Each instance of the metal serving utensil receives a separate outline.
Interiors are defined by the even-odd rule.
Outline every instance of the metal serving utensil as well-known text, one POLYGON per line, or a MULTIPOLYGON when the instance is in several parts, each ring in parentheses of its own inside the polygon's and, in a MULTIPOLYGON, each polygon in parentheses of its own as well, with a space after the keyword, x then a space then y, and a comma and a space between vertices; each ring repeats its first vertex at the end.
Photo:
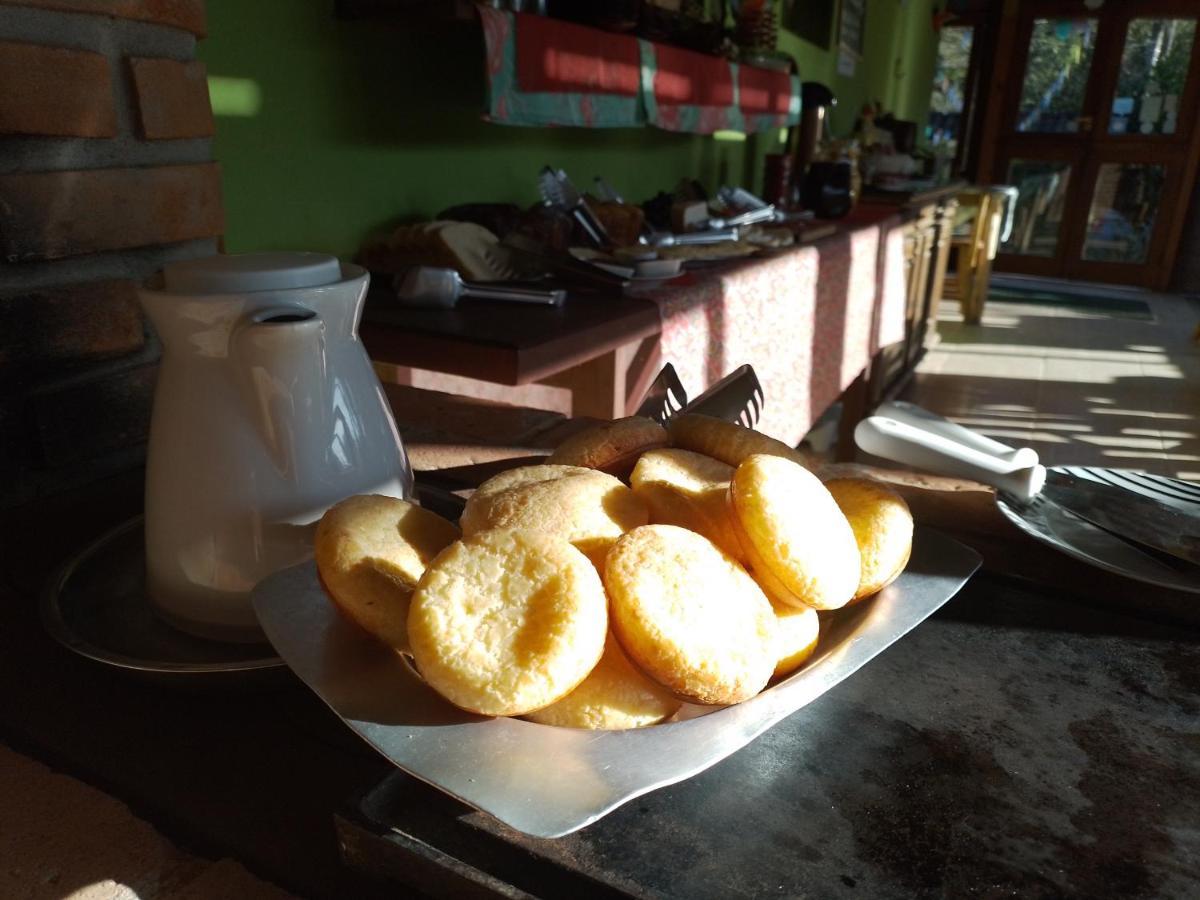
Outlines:
POLYGON ((600 176, 594 176, 594 183, 597 189, 597 196, 606 201, 620 204, 624 204, 625 202, 622 196, 606 179, 600 176))
POLYGON ((727 217, 709 217, 708 226, 713 229, 721 229, 775 221, 776 213, 773 205, 750 210, 727 217))
POLYGON ((610 247, 612 243, 603 225, 591 210, 582 194, 578 191, 563 169, 555 170, 546 165, 539 174, 538 183, 543 201, 548 205, 560 208, 570 213, 583 229, 595 246, 602 249, 610 247))
POLYGON ((406 305, 436 308, 453 308, 461 297, 496 300, 507 302, 548 306, 561 306, 567 294, 562 289, 542 290, 494 286, 464 281, 454 269, 418 266, 396 277, 393 284, 397 298, 406 305))
POLYGON ((1145 482, 1140 493, 1111 482, 1124 480, 1129 473, 1106 469, 1035 465, 1014 469, 1010 461, 915 425, 876 415, 860 422, 855 431, 856 444, 866 452, 924 469, 975 480, 995 486, 997 509, 1023 532, 1069 555, 1107 571, 1171 589, 1200 594, 1200 500, 1189 500, 1191 487, 1171 479, 1157 480, 1157 493, 1171 495, 1169 502, 1149 495, 1145 482))
POLYGON ((639 239, 641 243, 653 246, 672 246, 710 244, 737 240, 739 236, 738 228, 723 228, 725 229, 682 233, 684 234, 660 233, 644 235, 639 239))
POLYGON ((664 425, 673 417, 687 413, 697 413, 740 424, 752 429, 760 417, 764 402, 764 392, 751 365, 745 364, 732 371, 690 402, 672 364, 667 363, 652 383, 635 414, 648 417, 664 425))
POLYGON ((769 206, 766 201, 742 187, 732 187, 727 185, 721 187, 717 193, 717 199, 727 207, 734 208, 761 209, 769 206))
POLYGON ((736 423, 748 428, 754 428, 760 418, 765 398, 761 385, 751 365, 744 364, 711 385, 708 389, 685 406, 678 414, 693 413, 705 415, 736 423))
POLYGON ((635 415, 649 418, 663 425, 687 405, 687 394, 672 363, 667 363, 662 368, 648 389, 635 415))

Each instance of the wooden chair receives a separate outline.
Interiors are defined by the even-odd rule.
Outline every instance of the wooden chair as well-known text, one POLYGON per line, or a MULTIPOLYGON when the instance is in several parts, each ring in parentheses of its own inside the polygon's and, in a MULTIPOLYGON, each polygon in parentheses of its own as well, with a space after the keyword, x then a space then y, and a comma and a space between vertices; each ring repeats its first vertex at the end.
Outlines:
POLYGON ((958 195, 960 224, 952 233, 950 249, 955 270, 946 274, 943 289, 943 297, 959 300, 966 324, 978 324, 981 320, 988 289, 992 264, 998 249, 1006 196, 1004 192, 983 187, 973 187, 962 192, 958 195))

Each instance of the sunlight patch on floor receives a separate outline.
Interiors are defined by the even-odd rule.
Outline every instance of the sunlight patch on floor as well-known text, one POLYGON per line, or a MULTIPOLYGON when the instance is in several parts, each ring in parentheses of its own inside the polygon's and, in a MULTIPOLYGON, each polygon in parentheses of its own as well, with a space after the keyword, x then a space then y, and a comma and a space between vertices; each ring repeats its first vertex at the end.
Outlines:
POLYGON ((939 343, 929 351, 904 397, 968 427, 1011 446, 1032 446, 1047 464, 1109 465, 1196 479, 1200 461, 1200 347, 1190 340, 1200 318, 1200 308, 1177 296, 1129 292, 1149 305, 1153 320, 1058 304, 988 301, 981 326, 966 326, 955 303, 944 303, 939 310, 939 343))

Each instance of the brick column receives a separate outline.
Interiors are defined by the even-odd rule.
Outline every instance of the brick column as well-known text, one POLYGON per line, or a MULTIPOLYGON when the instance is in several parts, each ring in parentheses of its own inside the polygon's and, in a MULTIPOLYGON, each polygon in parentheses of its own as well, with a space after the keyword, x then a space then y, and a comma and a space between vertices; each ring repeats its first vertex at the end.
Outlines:
POLYGON ((141 464, 160 348, 138 307, 133 285, 169 260, 212 254, 224 227, 219 171, 211 156, 213 125, 203 64, 195 60, 196 41, 206 33, 203 0, 0 0, 0 467, 0 505, 15 505, 141 464))

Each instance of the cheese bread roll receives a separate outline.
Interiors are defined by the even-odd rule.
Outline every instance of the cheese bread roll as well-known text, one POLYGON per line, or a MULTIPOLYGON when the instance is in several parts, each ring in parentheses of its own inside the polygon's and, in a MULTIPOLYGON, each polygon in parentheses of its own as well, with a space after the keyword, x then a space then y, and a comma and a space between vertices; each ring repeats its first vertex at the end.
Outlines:
POLYGON ((628 729, 656 724, 676 714, 682 703, 646 677, 632 665, 610 632, 601 660, 579 687, 562 699, 525 717, 541 724, 592 729, 628 729))
POLYGON ((618 540, 605 563, 605 582, 610 598, 612 630, 631 660, 646 674, 676 696, 699 704, 735 704, 756 695, 766 684, 777 662, 774 612, 764 594, 740 565, 702 536, 672 525, 650 525, 635 529, 618 540))
POLYGON ((631 486, 634 492, 646 502, 652 523, 677 525, 701 534, 729 555, 740 561, 742 557, 741 545, 734 530, 732 510, 728 501, 729 487, 734 468, 718 460, 690 451, 671 448, 650 451, 642 455, 632 473, 631 486))
POLYGON ((493 476, 479 485, 468 499, 460 518, 460 524, 469 534, 483 529, 477 524, 486 520, 489 505, 496 496, 508 490, 532 484, 555 480, 572 475, 582 474, 592 471, 584 467, 564 465, 540 464, 508 469, 493 476))
POLYGON ((861 570, 858 545, 849 523, 830 494, 817 477, 802 466, 781 457, 756 454, 747 458, 737 469, 732 479, 730 495, 738 524, 754 557, 751 566, 762 565, 788 592, 777 599, 790 604, 794 600, 817 609, 834 609, 846 605, 857 593, 861 570))
POLYGON ((431 563, 413 595, 407 624, 415 667, 435 691, 460 708, 486 716, 519 716, 538 710, 566 696, 586 678, 601 657, 607 632, 607 599, 594 566, 565 539, 533 531, 492 530, 452 544, 431 563))
POLYGON ((777 624, 777 660, 773 674, 773 678, 782 678, 797 670, 806 662, 816 649, 819 635, 819 616, 816 610, 809 607, 784 607, 773 603, 777 624))
POLYGON ((666 446, 669 441, 667 431, 659 424, 645 417, 631 416, 602 423, 577 433, 562 443, 547 459, 548 463, 587 467, 603 471, 621 478, 627 477, 641 454, 649 450, 666 446))
POLYGON ((780 441, 754 430, 716 418, 699 414, 687 414, 670 419, 668 425, 672 446, 697 452, 719 460, 736 468, 751 454, 763 454, 777 456, 790 460, 806 468, 810 464, 805 454, 780 441))
POLYGON ((582 473, 512 488, 489 496, 461 519, 464 535, 468 536, 497 528, 517 528, 538 531, 563 537, 588 556, 600 568, 612 544, 624 533, 648 522, 648 511, 643 501, 615 477, 598 471, 585 469, 582 473))
POLYGON ((407 650, 406 624, 410 596, 430 561, 444 548, 459 537, 459 530, 445 519, 410 502, 379 495, 361 495, 348 498, 330 508, 319 521, 313 548, 321 583, 340 612, 370 634, 397 650, 407 650))
POLYGON ((838 478, 827 481, 825 485, 849 522, 859 547, 861 562, 860 581, 853 600, 857 601, 874 594, 897 578, 907 564, 912 549, 913 519, 906 502, 897 492, 878 482, 863 478, 838 478))

